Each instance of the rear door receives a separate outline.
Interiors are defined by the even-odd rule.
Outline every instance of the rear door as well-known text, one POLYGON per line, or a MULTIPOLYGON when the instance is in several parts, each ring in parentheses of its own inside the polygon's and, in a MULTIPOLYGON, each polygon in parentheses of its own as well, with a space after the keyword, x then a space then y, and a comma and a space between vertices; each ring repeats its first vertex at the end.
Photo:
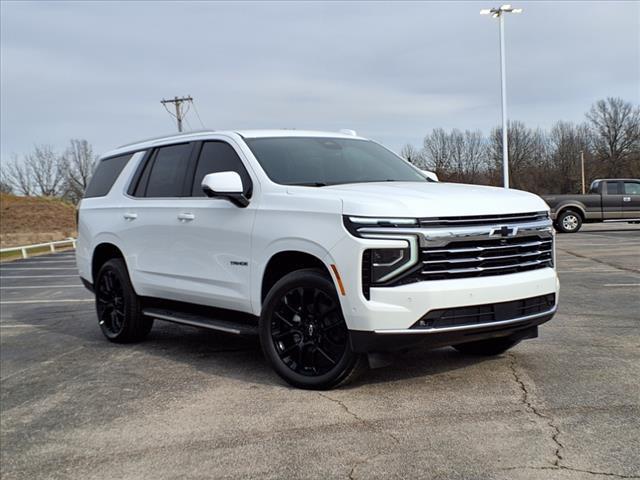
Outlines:
POLYGON ((625 219, 640 219, 640 181, 631 180, 622 182, 624 187, 623 198, 623 213, 625 219))
POLYGON ((177 201, 178 209, 175 213, 181 218, 170 230, 176 263, 172 266, 176 281, 175 286, 181 289, 181 299, 194 303, 250 312, 251 239, 257 204, 256 186, 241 158, 242 154, 231 142, 220 140, 199 142, 196 148, 196 158, 188 174, 188 195, 177 201), (200 186, 205 175, 224 171, 236 171, 242 179, 245 195, 252 198, 247 208, 241 208, 223 198, 208 198, 200 186))
POLYGON ((603 220, 623 219, 623 186, 622 181, 615 181, 605 181, 602 196, 602 200, 603 220))
POLYGON ((125 226, 120 232, 127 251, 127 261, 134 284, 141 295, 172 298, 172 293, 180 289, 179 271, 182 260, 181 255, 185 248, 174 235, 174 228, 181 225, 179 215, 181 211, 179 203, 184 196, 186 176, 195 143, 183 143, 155 148, 139 169, 120 212, 125 226))

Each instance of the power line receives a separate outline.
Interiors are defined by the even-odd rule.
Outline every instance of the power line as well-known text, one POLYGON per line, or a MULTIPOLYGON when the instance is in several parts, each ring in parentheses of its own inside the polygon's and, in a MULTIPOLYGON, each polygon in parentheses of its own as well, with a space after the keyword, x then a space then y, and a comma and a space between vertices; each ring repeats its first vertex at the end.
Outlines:
POLYGON ((200 123, 202 128, 204 129, 206 128, 200 116, 194 101, 192 99, 191 104, 192 104, 197 117, 200 123))

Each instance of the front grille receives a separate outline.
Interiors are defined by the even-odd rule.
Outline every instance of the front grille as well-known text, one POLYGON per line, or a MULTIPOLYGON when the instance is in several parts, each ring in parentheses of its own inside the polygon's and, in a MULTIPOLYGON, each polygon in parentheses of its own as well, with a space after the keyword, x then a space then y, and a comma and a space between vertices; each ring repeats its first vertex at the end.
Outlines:
POLYGON ((410 328, 415 329, 426 329, 481 325, 487 323, 510 320, 551 311, 555 303, 555 293, 540 296, 506 302, 436 310, 430 311, 410 328))
POLYGON ((502 224, 507 223, 510 225, 534 222, 549 219, 548 212, 543 211, 541 212, 535 212, 512 214, 469 216, 443 217, 423 218, 418 219, 420 227, 461 227, 494 224, 502 224))
POLYGON ((530 235, 520 237, 491 239, 472 241, 453 241, 443 246, 423 248, 421 252, 422 265, 419 274, 420 280, 436 280, 501 275, 520 272, 553 266, 553 237, 549 236, 530 235))

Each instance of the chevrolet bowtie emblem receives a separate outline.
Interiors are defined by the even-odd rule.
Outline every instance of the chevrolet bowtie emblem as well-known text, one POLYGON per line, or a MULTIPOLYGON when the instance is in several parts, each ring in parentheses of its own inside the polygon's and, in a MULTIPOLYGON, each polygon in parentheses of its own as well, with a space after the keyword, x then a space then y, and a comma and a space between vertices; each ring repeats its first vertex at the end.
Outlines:
POLYGON ((490 235, 491 236, 512 237, 516 235, 518 231, 518 227, 502 226, 503 227, 496 228, 491 230, 490 235))

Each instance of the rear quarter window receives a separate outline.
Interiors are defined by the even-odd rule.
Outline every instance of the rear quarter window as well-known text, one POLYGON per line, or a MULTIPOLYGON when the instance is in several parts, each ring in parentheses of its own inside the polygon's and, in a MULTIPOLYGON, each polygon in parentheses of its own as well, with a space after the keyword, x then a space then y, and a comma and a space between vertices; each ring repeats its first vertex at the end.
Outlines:
POLYGON ((116 180, 126 165, 133 155, 132 153, 130 154, 102 159, 99 163, 85 192, 84 198, 89 198, 105 196, 108 194, 116 180))

